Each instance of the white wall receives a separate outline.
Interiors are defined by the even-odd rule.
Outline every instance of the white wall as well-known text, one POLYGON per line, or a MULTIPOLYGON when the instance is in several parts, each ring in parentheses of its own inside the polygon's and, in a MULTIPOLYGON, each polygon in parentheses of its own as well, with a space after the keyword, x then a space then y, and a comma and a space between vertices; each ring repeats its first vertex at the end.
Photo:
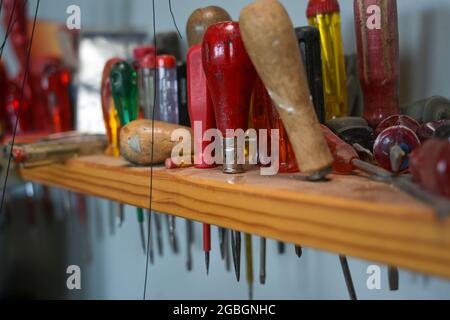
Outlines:
MULTIPOLYGON (((72 217, 71 231, 66 234, 68 245, 67 264, 78 264, 82 266, 83 278, 83 290, 78 293, 69 293, 68 297, 141 299, 143 290, 145 259, 141 250, 135 212, 131 207, 127 209, 126 222, 122 229, 116 229, 114 236, 110 234, 108 227, 108 208, 105 200, 96 200, 101 205, 99 210, 91 200, 89 225, 92 255, 92 262, 87 264, 83 258, 82 235, 76 219, 72 217)), ((450 28, 450 2, 446 0, 398 0, 401 50, 401 101, 406 102, 435 94, 449 96, 449 80, 450 68, 447 62, 450 55, 448 32, 450 28)), ((148 293, 149 298, 218 299, 243 299, 247 297, 245 279, 245 258, 242 263, 242 281, 237 285, 233 273, 226 273, 219 258, 217 232, 213 227, 213 250, 210 276, 205 275, 204 260, 201 248, 201 226, 197 223, 194 256, 194 272, 185 272, 185 257, 184 242, 180 241, 182 252, 177 257, 170 253, 166 234, 164 234, 166 255, 162 258, 157 257, 156 264, 149 269, 148 293)), ((336 255, 305 249, 304 257, 300 260, 294 255, 292 246, 287 247, 287 254, 280 256, 276 253, 275 243, 270 241, 268 245, 267 286, 255 286, 255 298, 288 299, 318 299, 323 298, 346 299, 347 295, 338 259, 336 255)), ((152 21, 151 0, 42 0, 39 17, 64 21, 66 17, 65 10, 69 4, 79 4, 82 10, 82 26, 110 28, 121 26, 133 26, 152 33, 152 21)), ((395 293, 387 292, 386 272, 383 268, 383 289, 379 291, 370 291, 365 287, 367 262, 351 259, 350 264, 358 294, 361 298, 372 299, 434 298, 450 299, 450 282, 405 272, 401 273, 400 291, 395 293)), ((185 37, 184 26, 189 15, 195 8, 214 4, 226 8, 234 19, 238 18, 240 9, 251 0, 172 0, 173 8, 177 23, 185 37)), ((355 52, 352 0, 341 0, 344 41, 347 54, 355 52)), ((282 0, 297 27, 306 24, 305 12, 306 0, 282 0)), ((156 0, 157 31, 174 30, 166 0, 156 0)), ((258 272, 258 239, 254 236, 255 280, 258 272)), ((178 238, 184 240, 184 220, 178 219, 178 238)), ((31 5, 37 1, 29 1, 31 5)))

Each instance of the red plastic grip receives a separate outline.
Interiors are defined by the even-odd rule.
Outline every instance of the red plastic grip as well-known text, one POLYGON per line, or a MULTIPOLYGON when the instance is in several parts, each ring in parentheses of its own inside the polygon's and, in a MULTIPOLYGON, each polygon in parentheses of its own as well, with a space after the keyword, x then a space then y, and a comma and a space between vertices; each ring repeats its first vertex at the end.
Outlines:
POLYGON ((216 165, 206 163, 212 163, 211 159, 205 159, 205 156, 203 152, 210 142, 202 140, 205 131, 215 127, 214 107, 207 87, 206 78, 203 68, 202 59, 202 45, 195 45, 189 49, 187 56, 187 74, 188 96, 188 108, 191 125, 194 130, 194 146, 195 150, 194 161, 196 168, 210 168, 216 165), (201 132, 196 132, 195 122, 201 123, 201 132))
POLYGON ((399 113, 399 98, 398 94, 399 86, 399 45, 397 13, 397 7, 396 0, 355 0, 354 4, 356 37, 359 71, 359 75, 364 97, 364 118, 368 121, 370 126, 374 128, 383 120, 391 115, 399 113))

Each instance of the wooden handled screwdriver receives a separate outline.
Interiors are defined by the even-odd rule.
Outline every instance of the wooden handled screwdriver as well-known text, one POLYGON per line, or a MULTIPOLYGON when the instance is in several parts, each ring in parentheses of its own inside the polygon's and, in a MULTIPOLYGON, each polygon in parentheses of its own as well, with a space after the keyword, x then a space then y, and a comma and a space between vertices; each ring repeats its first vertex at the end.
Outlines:
POLYGON ((283 121, 294 151, 299 167, 313 180, 320 180, 329 173, 333 159, 323 136, 311 99, 311 95, 308 85, 303 64, 301 58, 296 35, 290 18, 283 6, 276 0, 258 0, 243 9, 240 16, 240 24, 243 41, 249 55, 259 75, 269 92, 283 121))

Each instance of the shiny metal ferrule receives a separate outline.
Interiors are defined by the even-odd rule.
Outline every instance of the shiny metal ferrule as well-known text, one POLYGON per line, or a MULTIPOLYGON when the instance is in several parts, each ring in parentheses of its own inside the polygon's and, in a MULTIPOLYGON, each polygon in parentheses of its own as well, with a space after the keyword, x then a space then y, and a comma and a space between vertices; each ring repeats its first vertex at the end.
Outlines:
POLYGON ((238 153, 239 151, 237 139, 236 137, 225 137, 223 140, 223 172, 229 174, 234 174, 243 173, 244 169, 243 164, 238 164, 238 153))

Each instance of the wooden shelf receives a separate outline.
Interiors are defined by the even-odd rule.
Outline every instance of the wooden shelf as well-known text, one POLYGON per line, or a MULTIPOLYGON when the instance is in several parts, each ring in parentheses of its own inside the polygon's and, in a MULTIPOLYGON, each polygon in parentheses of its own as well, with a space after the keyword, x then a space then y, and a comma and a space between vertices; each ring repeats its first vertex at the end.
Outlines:
MULTIPOLYGON (((407 195, 388 186, 359 176, 331 176, 331 181, 320 183, 307 182, 299 175, 260 176, 257 168, 240 175, 233 176, 222 174, 219 168, 204 170, 189 168, 172 170, 156 167, 153 172, 153 209, 159 211, 194 220, 331 252, 338 253, 400 267, 433 275, 450 278, 450 220, 438 221, 431 209, 407 195)), ((21 170, 22 177, 27 180, 119 201, 128 204, 147 208, 149 204, 150 169, 132 167, 124 160, 101 156, 91 156, 71 160, 66 163, 21 170)))

